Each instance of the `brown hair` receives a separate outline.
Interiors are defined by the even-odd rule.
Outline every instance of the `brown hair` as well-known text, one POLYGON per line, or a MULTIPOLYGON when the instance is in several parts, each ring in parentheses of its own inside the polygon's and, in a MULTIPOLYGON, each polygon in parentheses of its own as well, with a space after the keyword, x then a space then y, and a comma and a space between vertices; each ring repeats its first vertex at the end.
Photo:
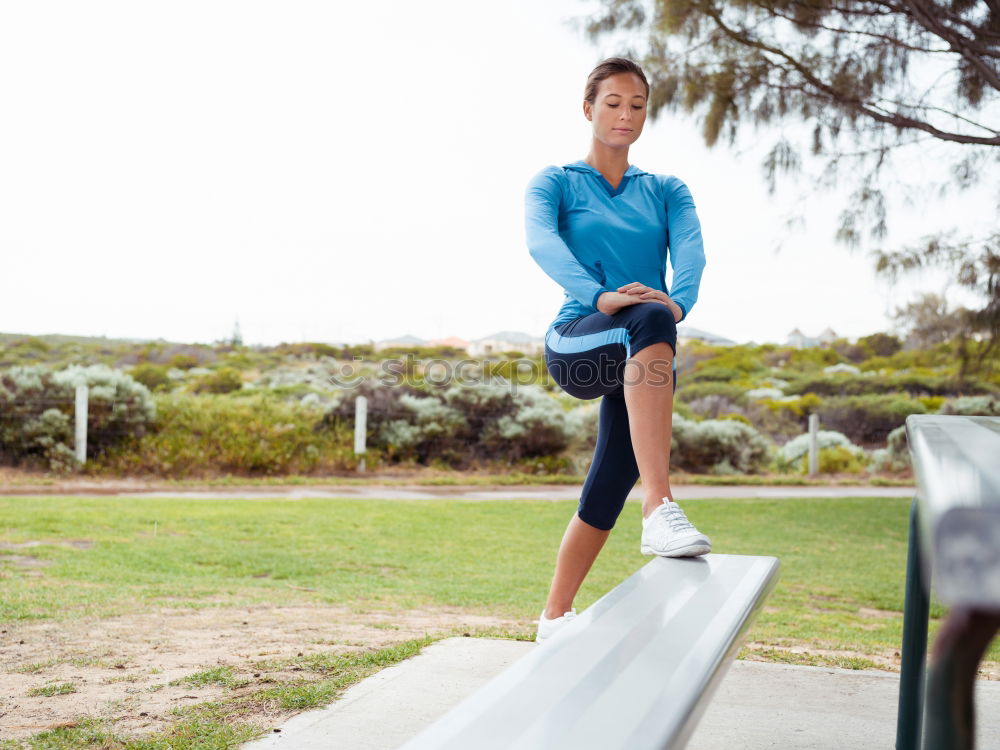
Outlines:
POLYGON ((597 92, 600 82, 613 75, 621 73, 632 73, 639 77, 646 89, 647 100, 649 95, 649 85, 645 75, 640 66, 630 59, 621 57, 613 57, 604 60, 595 67, 588 77, 585 89, 584 97, 586 101, 593 105, 596 99, 597 92))

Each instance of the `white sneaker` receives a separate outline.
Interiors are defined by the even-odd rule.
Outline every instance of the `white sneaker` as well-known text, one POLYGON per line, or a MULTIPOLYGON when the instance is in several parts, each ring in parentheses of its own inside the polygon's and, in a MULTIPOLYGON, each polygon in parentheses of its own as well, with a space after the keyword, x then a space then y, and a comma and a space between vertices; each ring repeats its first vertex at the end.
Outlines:
POLYGON ((701 533, 692 525, 679 505, 667 498, 663 498, 664 503, 656 508, 648 517, 642 519, 641 553, 647 555, 657 555, 671 557, 699 556, 711 552, 711 543, 708 537, 701 533))
POLYGON ((544 609, 537 621, 538 626, 535 641, 540 642, 545 640, 551 637, 555 634, 568 622, 577 617, 575 607, 561 616, 553 619, 545 618, 544 609))

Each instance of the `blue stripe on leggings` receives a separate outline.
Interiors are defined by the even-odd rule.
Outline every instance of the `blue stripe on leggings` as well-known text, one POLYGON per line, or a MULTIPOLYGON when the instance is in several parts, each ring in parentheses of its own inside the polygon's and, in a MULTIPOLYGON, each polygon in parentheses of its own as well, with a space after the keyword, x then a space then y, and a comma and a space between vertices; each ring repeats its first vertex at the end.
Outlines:
POLYGON ((632 356, 629 336, 627 328, 613 328, 602 331, 576 336, 563 336, 551 327, 546 334, 545 343, 554 351, 561 354, 578 353, 591 350, 601 346, 616 343, 622 344, 626 347, 627 358, 632 356))

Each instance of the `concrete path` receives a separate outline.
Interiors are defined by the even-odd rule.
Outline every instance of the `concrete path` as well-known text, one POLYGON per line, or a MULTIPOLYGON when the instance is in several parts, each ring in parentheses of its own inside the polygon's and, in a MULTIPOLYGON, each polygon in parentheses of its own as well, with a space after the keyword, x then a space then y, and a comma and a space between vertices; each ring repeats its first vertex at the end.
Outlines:
MULTIPOLYGON (((219 491, 125 491, 113 494, 120 497, 151 498, 274 498, 374 498, 414 500, 452 499, 475 500, 537 499, 554 500, 579 499, 582 487, 574 484, 542 487, 482 490, 444 486, 438 487, 349 486, 325 489, 298 488, 294 489, 280 488, 273 489, 259 488, 219 491)), ((673 489, 676 500, 700 498, 797 498, 807 497, 828 498, 853 497, 914 497, 915 488, 909 487, 825 486, 729 486, 675 485, 673 489)), ((629 496, 629 500, 642 501, 641 488, 634 488, 629 496)))
MULTIPOLYGON (((899 675, 894 673, 736 661, 730 668, 702 718, 686 750, 762 750, 766 748, 794 748, 798 750, 841 750, 849 747, 894 748, 899 675)), ((281 731, 244 745, 244 750, 320 750, 394 750, 536 645, 531 642, 474 638, 448 638, 428 646, 418 655, 384 670, 349 688, 340 700, 325 708, 302 713, 281 726, 281 731)), ((976 687, 977 749, 988 750, 1000 747, 1000 682, 979 681, 976 687)))

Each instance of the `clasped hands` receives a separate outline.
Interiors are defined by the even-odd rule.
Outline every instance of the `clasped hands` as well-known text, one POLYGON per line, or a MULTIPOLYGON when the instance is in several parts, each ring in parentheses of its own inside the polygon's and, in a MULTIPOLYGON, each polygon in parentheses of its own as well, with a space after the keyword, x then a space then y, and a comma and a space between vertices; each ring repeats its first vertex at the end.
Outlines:
POLYGON ((638 282, 633 282, 620 287, 614 292, 605 292, 598 297, 597 306, 598 311, 610 315, 629 305, 647 302, 653 302, 662 304, 669 308, 674 316, 675 321, 679 321, 683 314, 681 309, 665 292, 649 287, 638 282))

